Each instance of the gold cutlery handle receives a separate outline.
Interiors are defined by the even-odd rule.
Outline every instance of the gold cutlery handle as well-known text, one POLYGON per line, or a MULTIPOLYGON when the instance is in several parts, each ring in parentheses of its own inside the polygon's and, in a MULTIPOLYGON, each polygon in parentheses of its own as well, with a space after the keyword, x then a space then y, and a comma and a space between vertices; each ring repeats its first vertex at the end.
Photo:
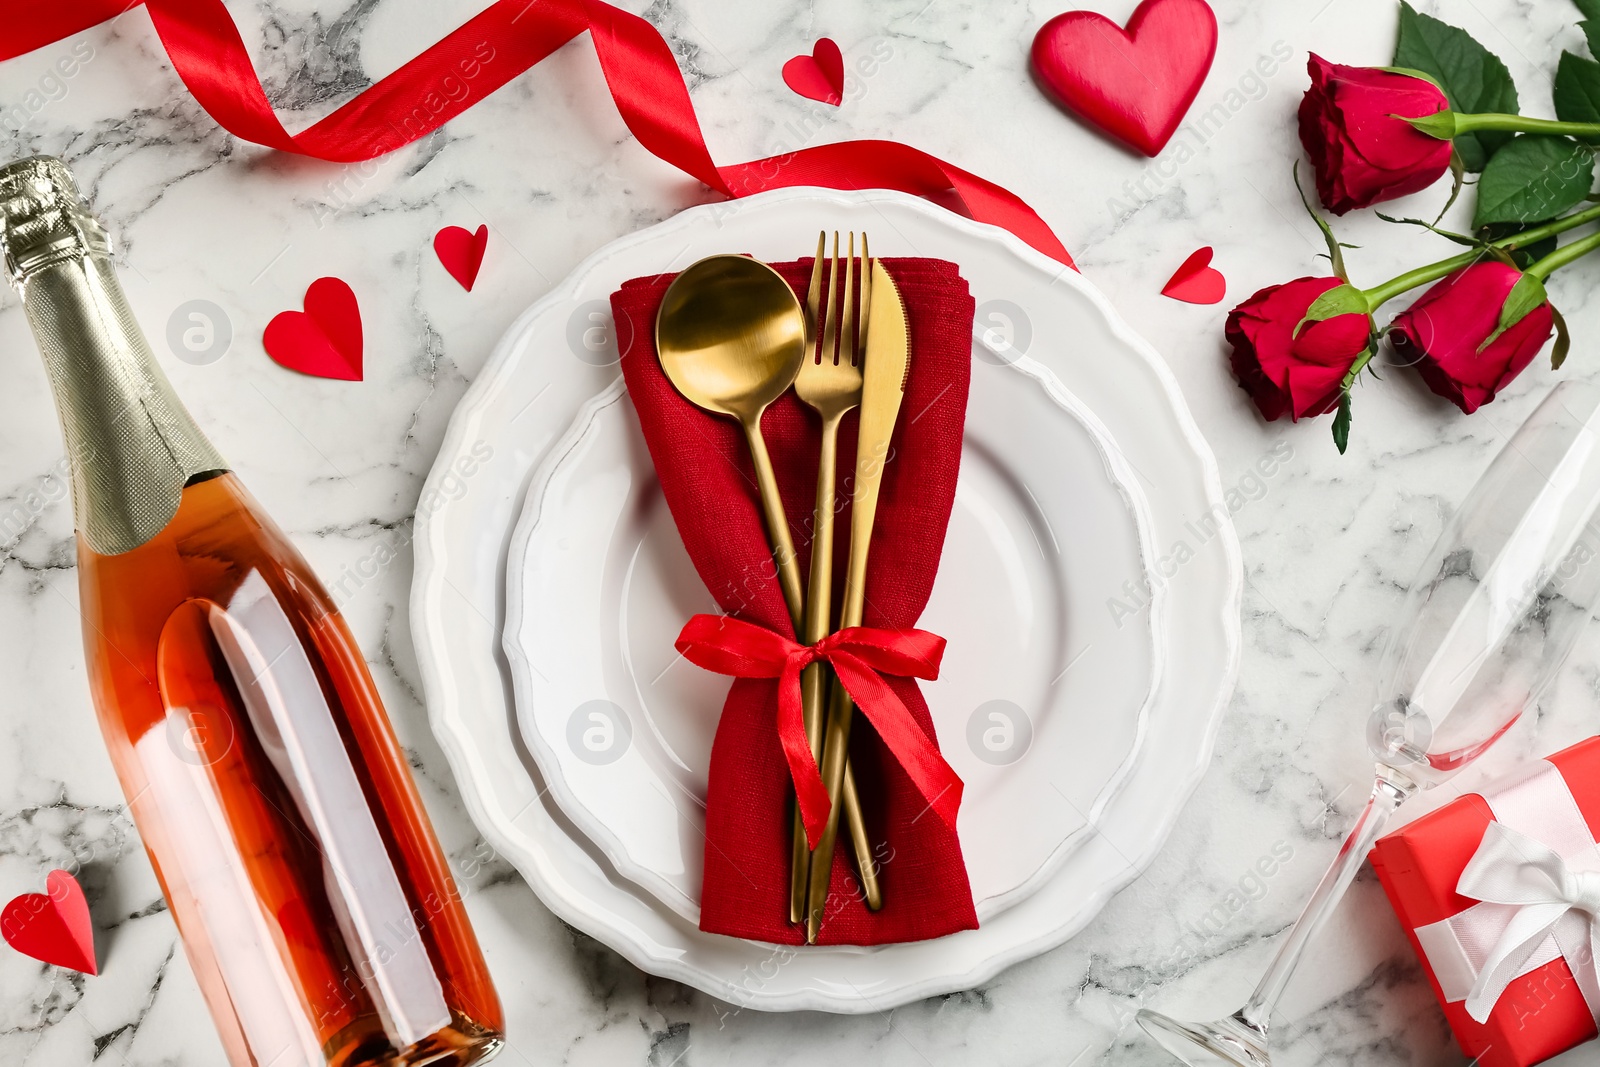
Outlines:
MULTIPOLYGON (((835 683, 825 729, 821 771, 831 802, 828 819, 816 850, 812 853, 807 896, 807 940, 814 943, 825 905, 838 826, 838 819, 854 702, 842 685, 835 683)), ((840 629, 861 625, 864 609, 866 569, 887 447, 887 435, 883 441, 883 454, 857 457, 851 528, 851 538, 840 629)))
MULTIPOLYGON (((842 685, 834 684, 825 737, 822 773, 831 798, 841 798, 843 790, 843 770, 848 749, 853 707, 853 701, 842 685)), ((838 829, 840 804, 834 803, 830 808, 829 815, 817 848, 811 855, 808 882, 806 923, 808 943, 814 943, 822 921, 831 875, 832 863, 838 829)))
POLYGON ((842 795, 844 814, 854 847, 865 904, 871 912, 882 908, 882 896, 877 876, 878 872, 877 860, 871 848, 853 773, 853 764, 846 758, 842 795))
MULTIPOLYGON (((814 644, 826 637, 831 630, 837 445, 840 416, 823 420, 820 445, 811 560, 801 639, 806 645, 814 644)), ((881 908, 881 895, 876 876, 876 869, 851 768, 846 762, 842 800, 853 843, 864 894, 870 908, 881 908)), ((808 665, 801 678, 804 723, 814 760, 821 766, 823 753, 823 704, 829 673, 821 663, 808 665)), ((790 921, 803 921, 809 880, 810 852, 802 818, 796 807, 792 828, 790 921)))
MULTIPOLYGON (((758 413, 754 419, 743 423, 755 473, 764 516, 786 605, 798 631, 804 629, 803 597, 794 546, 769 453, 766 447, 758 413)), ((842 801, 853 808, 847 817, 861 870, 864 888, 870 885, 868 900, 880 900, 870 846, 857 799, 852 803, 849 797, 840 797, 842 787, 831 792, 835 812, 842 801)), ((819 682, 813 683, 816 726, 821 729, 821 704, 824 687, 819 682)), ((791 882, 791 917, 797 923, 801 917, 796 906, 797 894, 791 882)), ((831 531, 832 507, 830 502, 827 519, 831 530, 827 559, 831 590, 831 531)), ((813 738, 813 756, 820 759, 820 742, 812 731, 807 731, 813 738)), ((809 871, 809 852, 800 865, 791 869, 809 871)), ((806 840, 802 826, 798 838, 802 851, 806 840)), ((856 793, 852 774, 850 796, 856 793)), ((814 667, 811 673, 820 674, 814 667)))
MULTIPOLYGON (((791 834, 791 870, 789 917, 791 924, 804 921, 806 896, 808 891, 810 859, 810 850, 802 814, 797 803, 793 811, 791 834)), ((821 759, 820 748, 821 718, 819 711, 827 677, 819 664, 811 664, 803 671, 801 681, 806 733, 811 744, 812 756, 820 768, 821 759)))
MULTIPOLYGON (((854 851, 865 903, 870 910, 876 911, 882 908, 882 894, 877 875, 877 861, 871 847, 851 762, 847 756, 844 767, 841 795, 844 816, 854 851)), ((790 922, 804 921, 812 858, 800 811, 795 807, 792 830, 790 922)), ((818 679, 812 698, 817 708, 818 729, 807 733, 813 743, 814 757, 821 767, 822 724, 821 708, 830 675, 819 665, 807 669, 815 671, 818 679)))
POLYGON ((752 419, 743 423, 752 460, 765 521, 784 599, 792 620, 800 620, 803 616, 803 595, 796 559, 796 553, 776 479, 760 425, 761 411, 752 419))

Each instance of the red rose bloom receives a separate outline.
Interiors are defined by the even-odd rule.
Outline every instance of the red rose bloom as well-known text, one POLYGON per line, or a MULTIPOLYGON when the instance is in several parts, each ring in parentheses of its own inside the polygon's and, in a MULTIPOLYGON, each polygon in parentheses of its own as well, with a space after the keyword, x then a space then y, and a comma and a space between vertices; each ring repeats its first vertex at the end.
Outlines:
POLYGON ((1522 275, 1515 267, 1496 260, 1476 262, 1438 282, 1395 319, 1390 332, 1391 342, 1402 362, 1414 364, 1430 389, 1469 414, 1489 401, 1532 361, 1553 332, 1553 312, 1546 300, 1485 345, 1499 328, 1502 306, 1522 275))
POLYGON ((1337 407, 1343 378, 1370 343, 1372 322, 1366 314, 1348 313, 1306 324, 1296 333, 1310 306, 1324 293, 1344 284, 1339 278, 1304 278, 1262 289, 1230 312, 1224 334, 1232 346, 1231 363, 1239 383, 1269 422, 1288 414, 1292 419, 1323 414, 1337 407))
POLYGON ((1312 82, 1299 108, 1299 136, 1314 166, 1319 197, 1329 211, 1338 214, 1415 192, 1432 184, 1450 170, 1451 142, 1420 132, 1397 116, 1418 118, 1449 109, 1446 94, 1426 79, 1389 71, 1332 64, 1311 53, 1308 64, 1312 82))

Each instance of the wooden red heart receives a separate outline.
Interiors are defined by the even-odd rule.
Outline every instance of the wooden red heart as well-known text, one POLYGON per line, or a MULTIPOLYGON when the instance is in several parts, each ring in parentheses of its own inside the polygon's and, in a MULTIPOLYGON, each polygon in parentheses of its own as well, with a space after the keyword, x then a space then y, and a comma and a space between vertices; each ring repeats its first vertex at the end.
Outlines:
POLYGON ((1098 13, 1071 10, 1048 21, 1038 32, 1032 46, 1032 68, 1043 87, 1060 104, 1113 137, 1150 156, 1156 156, 1175 133, 1196 96, 1213 61, 1217 43, 1217 25, 1214 13, 1205 0, 1142 0, 1130 19, 1126 31, 1098 13))
POLYGON ((832 39, 824 37, 815 41, 811 56, 797 55, 788 60, 782 68, 783 79, 792 90, 803 97, 837 106, 842 103, 844 86, 844 65, 841 50, 832 39))
POLYGON ((476 231, 471 232, 459 226, 447 226, 438 231, 434 237, 433 246, 439 260, 446 270, 465 289, 470 292, 480 269, 487 245, 488 230, 486 225, 480 225, 476 231))
POLYGON ((361 380, 363 376, 363 329, 356 297, 349 285, 339 278, 323 277, 313 282, 304 296, 304 312, 284 311, 275 316, 266 327, 263 340, 267 352, 279 365, 313 376, 343 380, 361 380))
POLYGON ((1224 276, 1210 265, 1213 255, 1213 247, 1205 246, 1192 253, 1180 266, 1161 290, 1162 294, 1174 299, 1195 304, 1217 304, 1225 297, 1226 283, 1224 276))
POLYGON ((80 886, 72 874, 64 870, 53 870, 47 877, 47 894, 27 893, 12 899, 0 913, 0 936, 15 949, 39 961, 93 975, 97 974, 93 927, 86 899, 80 886))

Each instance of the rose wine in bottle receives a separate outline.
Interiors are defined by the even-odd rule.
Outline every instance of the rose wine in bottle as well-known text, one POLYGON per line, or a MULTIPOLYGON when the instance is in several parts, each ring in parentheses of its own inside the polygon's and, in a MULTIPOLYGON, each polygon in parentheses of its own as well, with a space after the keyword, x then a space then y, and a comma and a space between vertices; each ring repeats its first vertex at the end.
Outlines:
POLYGON ((72 175, 59 160, 35 156, 0 168, 0 229, 8 272, 19 291, 49 374, 71 463, 82 616, 90 685, 105 743, 233 1067, 464 1065, 486 1060, 502 1043, 502 1010, 457 890, 359 649, 333 603, 304 560, 240 484, 176 398, 131 313, 116 279, 105 233, 84 208, 72 175))

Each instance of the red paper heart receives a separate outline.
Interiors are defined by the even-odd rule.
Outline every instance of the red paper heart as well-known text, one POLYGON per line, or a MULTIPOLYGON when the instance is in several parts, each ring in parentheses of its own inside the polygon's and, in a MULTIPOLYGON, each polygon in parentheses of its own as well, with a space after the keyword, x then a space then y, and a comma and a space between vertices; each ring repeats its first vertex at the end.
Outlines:
POLYGON ((1184 261, 1162 289, 1162 294, 1174 299, 1195 304, 1216 304, 1224 298, 1226 290, 1226 281, 1221 273, 1209 265, 1213 255, 1213 247, 1205 246, 1195 251, 1184 261))
POLYGON ((363 376, 363 333, 359 309, 354 292, 342 279, 325 277, 312 282, 303 301, 304 312, 283 311, 268 323, 263 339, 266 350, 273 360, 290 369, 313 376, 343 380, 361 380, 363 376))
POLYGON ((832 39, 824 37, 815 41, 811 56, 797 55, 788 60, 782 69, 783 79, 790 89, 803 97, 837 106, 842 103, 844 86, 844 65, 841 50, 832 39))
POLYGON ((1046 91, 1065 107, 1113 137, 1152 157, 1158 154, 1174 134, 1198 92, 1211 65, 1217 45, 1217 18, 1205 0, 1143 0, 1130 18, 1126 31, 1098 13, 1071 10, 1048 21, 1037 33, 1032 46, 1032 67, 1046 91))
POLYGON ((435 234, 433 245, 437 256, 442 265, 463 288, 470 292, 480 269, 487 245, 488 230, 486 225, 480 225, 474 233, 457 226, 446 226, 435 234))
POLYGON ((12 899, 0 913, 0 936, 15 949, 39 961, 93 975, 97 974, 94 944, 94 933, 87 902, 80 886, 71 873, 64 870, 53 870, 47 877, 47 894, 27 893, 12 899))

